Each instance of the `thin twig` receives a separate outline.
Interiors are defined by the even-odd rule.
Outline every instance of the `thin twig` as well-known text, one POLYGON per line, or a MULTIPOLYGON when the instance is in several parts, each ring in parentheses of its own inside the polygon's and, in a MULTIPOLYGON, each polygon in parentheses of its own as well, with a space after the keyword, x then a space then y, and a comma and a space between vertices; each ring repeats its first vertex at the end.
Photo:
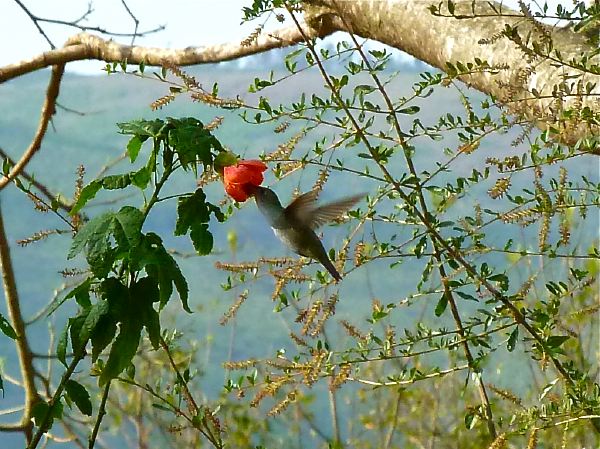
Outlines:
POLYGON ((67 382, 70 378, 79 363, 85 357, 85 346, 87 345, 87 341, 81 343, 81 347, 75 354, 73 359, 62 376, 60 381, 48 403, 48 408, 46 413, 40 421, 36 431, 26 449, 32 449, 36 448, 42 436, 46 431, 47 426, 51 416, 51 410, 60 398, 67 382))
POLYGON ((111 384, 111 381, 108 381, 105 386, 98 413, 94 426, 93 430, 90 436, 89 441, 88 449, 93 449, 94 447, 99 430, 103 418, 106 414, 106 409, 105 411, 106 404, 108 397, 111 384))
POLYGON ((20 0, 14 0, 31 20, 40 33, 48 43, 52 49, 56 48, 55 46, 48 36, 39 24, 39 18, 32 13, 20 0))
MULTIPOLYGON (((72 204, 63 200, 63 199, 58 196, 53 194, 48 187, 38 181, 32 176, 24 170, 19 174, 30 183, 46 197, 50 202, 58 205, 58 207, 68 212, 71 210, 72 204)), ((15 164, 14 160, 0 147, 0 157, 8 161, 11 166, 14 166, 15 164)))

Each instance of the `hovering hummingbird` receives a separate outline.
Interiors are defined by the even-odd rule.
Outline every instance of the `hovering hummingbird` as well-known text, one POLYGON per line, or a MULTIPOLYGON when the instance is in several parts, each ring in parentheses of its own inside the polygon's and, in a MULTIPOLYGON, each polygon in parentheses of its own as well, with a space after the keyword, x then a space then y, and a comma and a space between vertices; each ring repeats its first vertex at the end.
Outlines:
POLYGON ((323 245, 315 232, 318 227, 339 217, 361 199, 365 194, 351 196, 319 206, 315 203, 319 192, 314 190, 301 195, 284 208, 281 204, 275 192, 268 188, 257 186, 253 193, 258 208, 268 221, 276 236, 286 245, 299 255, 316 259, 326 268, 336 281, 343 279, 330 260, 323 245))

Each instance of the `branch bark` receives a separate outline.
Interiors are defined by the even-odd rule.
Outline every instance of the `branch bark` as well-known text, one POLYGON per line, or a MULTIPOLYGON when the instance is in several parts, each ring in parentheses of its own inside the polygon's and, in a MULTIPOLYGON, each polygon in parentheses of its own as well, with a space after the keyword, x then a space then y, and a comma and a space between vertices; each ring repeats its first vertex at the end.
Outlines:
MULTIPOLYGON (((255 41, 249 45, 243 45, 239 42, 235 42, 203 47, 189 47, 182 49, 174 49, 125 45, 87 33, 80 33, 68 39, 63 48, 47 51, 33 58, 0 68, 0 83, 28 73, 58 64, 66 64, 70 62, 92 59, 109 63, 126 61, 130 64, 138 64, 143 63, 149 66, 161 66, 166 61, 179 66, 185 66, 228 61, 263 52, 296 44, 302 41, 302 37, 295 27, 288 27, 266 34, 259 35, 255 41)), ((317 30, 310 30, 311 38, 319 35, 317 30)))
POLYGON ((16 334, 16 346, 23 383, 25 398, 23 414, 20 423, 10 426, 4 426, 3 430, 25 431, 28 441, 31 437, 32 427, 31 416, 32 408, 39 400, 34 380, 35 372, 33 365, 33 358, 31 348, 27 339, 25 324, 21 311, 10 251, 3 220, 1 208, 0 211, 0 269, 2 272, 2 277, 6 302, 10 320, 13 328, 16 334))
MULTIPOLYGON (((434 16, 428 8, 436 1, 393 0, 381 1, 359 0, 348 1, 330 0, 305 0, 305 21, 313 27, 326 23, 329 32, 346 30, 345 23, 352 27, 351 32, 362 37, 375 40, 401 50, 432 66, 447 71, 447 62, 472 62, 477 58, 499 67, 506 67, 493 74, 489 72, 475 73, 462 77, 463 81, 482 92, 493 95, 513 113, 522 116, 543 130, 557 125, 561 112, 567 109, 581 110, 586 107, 598 114, 599 107, 597 98, 600 94, 600 77, 548 59, 529 60, 519 47, 507 39, 498 39, 491 44, 479 45, 480 39, 489 39, 504 29, 506 25, 518 26, 523 38, 529 33, 536 37, 542 32, 551 36, 554 48, 561 51, 563 61, 580 60, 582 53, 591 54, 595 50, 581 33, 574 32, 571 28, 556 28, 525 18, 523 14, 496 2, 474 2, 470 0, 454 0, 454 15, 464 18, 434 16), (553 96, 553 89, 563 83, 572 84, 573 95, 553 96), (589 93, 581 94, 588 83, 595 86, 589 93), (503 12, 501 16, 492 8, 503 12), (533 95, 534 89, 539 95, 533 95)), ((598 125, 592 129, 580 123, 580 117, 574 117, 571 122, 561 124, 562 140, 570 144, 583 137, 598 134, 598 125)))
POLYGON ((46 94, 46 98, 42 109, 41 116, 37 130, 33 140, 20 159, 11 169, 7 177, 4 174, 0 180, 0 191, 23 171, 31 159, 40 148, 48 127, 50 121, 55 112, 56 100, 58 96, 61 82, 64 71, 64 64, 60 64, 53 67, 52 72, 46 94))

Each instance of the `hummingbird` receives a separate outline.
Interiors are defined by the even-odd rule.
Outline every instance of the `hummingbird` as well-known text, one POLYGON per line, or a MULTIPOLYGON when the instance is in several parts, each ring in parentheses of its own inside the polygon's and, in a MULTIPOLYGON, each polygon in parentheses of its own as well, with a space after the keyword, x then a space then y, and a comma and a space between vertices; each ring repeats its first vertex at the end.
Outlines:
POLYGON ((349 196, 333 202, 318 206, 316 202, 319 192, 315 190, 310 191, 298 197, 284 208, 274 190, 257 185, 253 193, 258 209, 268 221, 276 236, 287 246, 299 255, 315 259, 323 265, 338 283, 342 278, 330 260, 322 243, 315 232, 318 227, 339 217, 361 199, 365 194, 349 196))

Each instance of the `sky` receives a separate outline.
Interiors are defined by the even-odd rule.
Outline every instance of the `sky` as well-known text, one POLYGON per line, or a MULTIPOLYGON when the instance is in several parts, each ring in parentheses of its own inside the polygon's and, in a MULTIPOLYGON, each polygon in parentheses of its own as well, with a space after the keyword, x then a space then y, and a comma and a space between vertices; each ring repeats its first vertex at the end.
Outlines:
MULTIPOLYGON (((248 36, 258 23, 248 23, 241 25, 242 7, 251 5, 252 0, 127 0, 127 4, 140 23, 140 31, 151 29, 164 25, 167 29, 135 40, 140 45, 174 48, 192 46, 201 46, 233 41, 239 41, 248 36)), ((3 44, 0 53, 0 67, 32 57, 51 48, 35 27, 33 23, 14 0, 0 0, 0 40, 3 44)), ((116 32, 132 33, 134 25, 132 20, 123 7, 122 0, 96 0, 92 2, 93 11, 84 24, 91 26, 100 26, 116 32)), ((38 16, 51 19, 74 20, 86 12, 90 0, 22 0, 32 13, 38 16)), ((47 23, 41 25, 56 46, 60 47, 68 37, 80 30, 47 23)), ((70 63, 67 70, 83 73, 100 73, 104 63, 96 61, 70 63)), ((518 0, 505 0, 506 5, 515 7, 518 0)), ((122 43, 130 43, 130 38, 114 38, 122 43)), ((271 21, 274 29, 278 25, 276 21, 271 21)), ((560 1, 550 1, 549 4, 556 5, 560 1)), ((572 0, 563 3, 572 6, 572 0)), ((426 0, 436 4, 438 0, 426 0)))
MULTIPOLYGON (((251 33, 256 24, 240 25, 242 16, 241 7, 251 4, 250 0, 127 0, 127 4, 140 23, 139 30, 152 29, 165 24, 166 29, 135 40, 138 45, 172 47, 200 46, 241 40, 251 33)), ((37 30, 32 22, 14 0, 0 0, 0 40, 3 44, 0 51, 0 67, 32 57, 50 48, 47 42, 37 30)), ((124 9, 121 0, 95 0, 92 4, 93 12, 85 23, 90 26, 101 26, 116 32, 132 33, 134 26, 134 22, 124 9)), ((54 19, 73 20, 85 13, 88 7, 89 0, 21 0, 35 16, 54 19)), ((44 29, 57 47, 61 47, 68 37, 80 31, 76 29, 52 24, 42 24, 44 29)), ((67 68, 77 71, 90 72, 98 71, 105 64, 100 62, 70 63, 67 68)), ((120 37, 115 39, 122 43, 129 43, 131 39, 120 37)))

